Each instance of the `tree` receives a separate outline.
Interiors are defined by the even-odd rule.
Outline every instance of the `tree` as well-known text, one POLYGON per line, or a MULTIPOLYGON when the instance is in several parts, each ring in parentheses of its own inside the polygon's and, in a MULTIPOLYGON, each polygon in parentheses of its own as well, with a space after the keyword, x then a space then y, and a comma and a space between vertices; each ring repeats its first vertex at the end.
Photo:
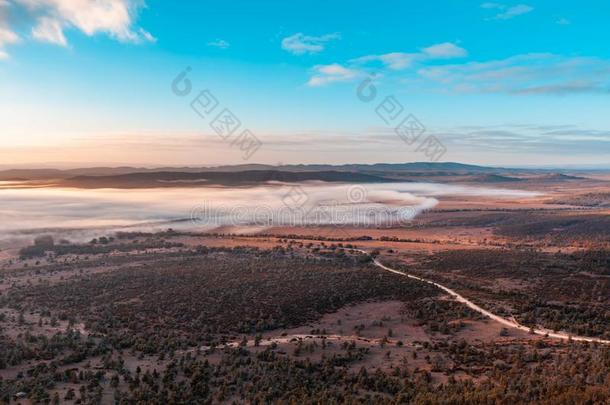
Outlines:
POLYGON ((34 246, 40 247, 49 250, 53 248, 54 246, 54 240, 52 236, 48 235, 41 235, 43 236, 39 236, 34 239, 34 246))
POLYGON ((75 390, 73 388, 69 388, 65 395, 64 400, 73 400, 75 397, 75 390))

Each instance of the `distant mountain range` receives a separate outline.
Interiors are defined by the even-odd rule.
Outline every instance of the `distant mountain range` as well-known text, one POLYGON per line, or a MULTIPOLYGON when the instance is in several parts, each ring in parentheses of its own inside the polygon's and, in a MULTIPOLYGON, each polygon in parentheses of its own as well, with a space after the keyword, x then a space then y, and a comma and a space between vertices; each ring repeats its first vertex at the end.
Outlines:
POLYGON ((462 173, 469 172, 477 173, 482 172, 493 173, 507 171, 505 169, 447 162, 438 163, 420 162, 407 163, 387 164, 386 163, 368 164, 322 165, 317 164, 307 165, 282 165, 278 166, 259 164, 249 164, 208 167, 167 167, 151 168, 129 167, 98 167, 61 170, 57 169, 12 169, 0 171, 0 180, 40 180, 63 179, 79 176, 111 176, 138 173, 167 172, 197 173, 206 172, 235 172, 258 171, 304 172, 328 172, 328 171, 369 173, 406 172, 443 172, 458 172, 462 173))
POLYGON ((15 169, 0 171, 0 181, 31 181, 75 187, 96 188, 108 187, 123 188, 164 187, 214 185, 248 185, 275 181, 280 182, 292 182, 315 181, 358 183, 410 181, 481 183, 545 182, 558 182, 587 179, 582 177, 554 171, 535 169, 515 169, 488 167, 450 162, 437 163, 425 162, 414 162, 410 163, 393 163, 329 165, 288 165, 276 166, 257 164, 194 168, 190 167, 152 168, 122 167, 98 167, 62 170, 56 169, 15 169))
POLYGON ((131 188, 154 187, 170 187, 192 185, 244 185, 271 182, 298 182, 311 181, 368 183, 397 181, 392 179, 368 174, 336 171, 295 172, 272 170, 244 170, 246 171, 223 172, 198 172, 194 173, 184 172, 171 172, 165 171, 157 172, 134 173, 106 176, 78 176, 62 180, 61 184, 70 186, 99 188, 104 187, 124 187, 131 188))
POLYGON ((525 181, 525 179, 494 174, 482 174, 484 175, 474 176, 469 180, 474 182, 495 183, 503 183, 520 182, 525 181))

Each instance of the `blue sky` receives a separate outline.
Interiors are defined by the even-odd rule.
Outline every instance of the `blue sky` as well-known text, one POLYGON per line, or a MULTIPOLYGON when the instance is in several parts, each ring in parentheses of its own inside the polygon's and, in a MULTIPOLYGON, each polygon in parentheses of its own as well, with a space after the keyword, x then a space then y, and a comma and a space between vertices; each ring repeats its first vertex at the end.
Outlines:
POLYGON ((609 3, 600 0, 578 3, 566 1, 497 2, 465 1, 410 2, 406 1, 218 1, 51 0, 0 0, 0 120, 2 124, 0 157, 5 164, 183 164, 194 165, 243 163, 242 152, 216 134, 188 105, 199 90, 207 89, 262 142, 260 150, 248 160, 267 163, 403 162, 427 159, 393 133, 396 122, 384 123, 375 110, 390 95, 425 127, 425 136, 433 135, 447 147, 443 160, 506 165, 565 164, 604 164, 610 156, 610 90, 609 3), (171 92, 171 82, 189 65, 193 94, 179 98, 171 92), (369 77, 378 92, 375 101, 363 102, 356 96, 356 88, 369 77))

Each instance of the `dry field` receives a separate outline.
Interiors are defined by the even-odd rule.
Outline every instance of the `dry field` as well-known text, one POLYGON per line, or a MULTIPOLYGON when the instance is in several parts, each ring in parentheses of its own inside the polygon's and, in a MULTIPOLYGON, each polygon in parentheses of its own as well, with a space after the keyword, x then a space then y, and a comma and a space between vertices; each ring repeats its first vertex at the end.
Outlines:
POLYGON ((434 210, 422 214, 410 225, 399 228, 318 227, 223 228, 205 232, 130 233, 98 236, 96 243, 66 243, 46 248, 42 257, 35 254, 38 248, 16 247, 0 251, 0 402, 123 403, 191 403, 195 398, 202 403, 244 401, 253 403, 334 401, 352 403, 439 403, 456 402, 477 403, 472 398, 498 396, 515 403, 604 402, 609 397, 610 347, 555 339, 507 328, 458 303, 438 288, 380 270, 355 249, 365 250, 392 267, 448 286, 486 309, 525 325, 591 337, 610 338, 610 210, 604 203, 610 189, 602 184, 571 185, 527 185, 532 190, 544 189, 544 195, 526 203, 508 200, 444 198, 434 210))

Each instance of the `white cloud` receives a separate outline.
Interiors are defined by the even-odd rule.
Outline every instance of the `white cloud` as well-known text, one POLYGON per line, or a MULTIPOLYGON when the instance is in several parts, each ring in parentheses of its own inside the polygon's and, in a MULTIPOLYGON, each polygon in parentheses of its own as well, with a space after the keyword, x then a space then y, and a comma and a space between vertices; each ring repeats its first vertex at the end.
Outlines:
POLYGON ((339 39, 340 35, 337 33, 328 34, 320 36, 309 36, 302 33, 296 33, 294 35, 284 38, 281 44, 283 49, 296 55, 299 55, 307 53, 316 53, 324 50, 325 43, 330 42, 328 41, 339 39))
POLYGON ((207 45, 213 47, 219 48, 222 49, 226 49, 230 47, 230 43, 222 39, 216 39, 218 40, 208 42, 207 45))
POLYGON ((480 7, 486 9, 501 9, 505 8, 505 6, 501 4, 497 3, 488 2, 480 4, 480 7))
POLYGON ((532 6, 522 4, 511 7, 509 7, 505 12, 501 13, 496 16, 496 19, 510 19, 520 15, 526 14, 534 10, 532 6))
POLYGON ((6 45, 14 44, 19 42, 20 40, 19 36, 14 32, 10 28, 8 24, 7 8, 9 7, 9 3, 4 0, 0 0, 0 60, 7 59, 9 58, 9 54, 4 49, 6 45))
POLYGON ((556 20, 556 24, 563 25, 570 25, 571 23, 571 21, 569 19, 565 18, 558 18, 560 19, 556 20))
POLYGON ((440 59, 443 58, 451 58, 462 57, 467 56, 467 51, 464 49, 452 43, 446 42, 427 47, 421 51, 427 56, 431 58, 436 58, 440 59))
POLYGON ((40 41, 47 42, 63 46, 67 46, 67 42, 63 32, 61 24, 58 20, 48 17, 42 17, 38 19, 38 24, 32 30, 32 36, 36 39, 40 41))
POLYGON ((144 0, 0 0, 0 59, 5 59, 9 56, 5 49, 6 45, 20 42, 21 38, 11 30, 8 24, 8 13, 11 8, 18 8, 17 13, 24 14, 30 17, 25 21, 35 21, 35 25, 31 29, 31 39, 67 47, 68 42, 64 33, 66 29, 77 29, 90 37, 101 32, 123 42, 139 43, 146 42, 155 42, 157 38, 142 28, 134 27, 134 21, 138 12, 145 5, 144 0))
POLYGON ((139 30, 138 31, 145 42, 155 43, 157 40, 157 38, 155 37, 149 32, 143 29, 144 28, 139 28, 139 30))
POLYGON ((384 66, 392 70, 402 70, 411 67, 414 63, 424 61, 428 59, 446 59, 466 56, 468 51, 452 43, 446 42, 432 45, 421 50, 421 52, 415 53, 394 52, 390 53, 375 55, 368 55, 353 59, 349 61, 351 64, 360 65, 368 64, 372 62, 380 62, 384 66))
MULTIPOLYGON (((0 60, 6 59, 10 58, 8 54, 4 49, 5 45, 8 45, 16 43, 20 41, 19 36, 8 28, 0 26, 0 60)), ((0 19, 0 24, 4 24, 1 18, 0 19)))
POLYGON ((418 56, 418 54, 413 54, 397 52, 378 55, 369 55, 354 59, 349 62, 360 64, 365 64, 371 62, 379 61, 385 66, 393 70, 401 70, 411 66, 413 62, 418 56))
POLYGON ((0 25, 0 47, 1 47, 8 44, 13 44, 19 42, 19 38, 17 34, 12 31, 8 28, 2 27, 0 25))
POLYGON ((420 64, 428 60, 456 58, 466 56, 468 51, 452 43, 446 42, 429 46, 416 53, 393 52, 384 54, 379 54, 367 55, 349 60, 345 66, 337 63, 329 65, 319 65, 314 67, 312 76, 308 82, 308 86, 321 86, 335 82, 348 81, 365 75, 363 71, 364 67, 370 67, 376 63, 381 64, 383 68, 398 71, 413 67, 413 65, 420 64))
POLYGON ((32 30, 32 34, 35 39, 65 46, 67 42, 63 32, 65 28, 75 28, 90 36, 100 33, 104 33, 120 41, 133 43, 152 42, 156 40, 150 33, 141 28, 135 29, 133 25, 135 16, 144 3, 138 0, 14 0, 38 17, 38 25, 32 30))
POLYGON ((497 3, 483 3, 480 7, 487 9, 491 9, 502 10, 491 19, 498 20, 506 20, 511 19, 518 16, 526 14, 534 10, 535 9, 531 6, 523 4, 519 4, 514 6, 508 6, 503 4, 497 3))
POLYGON ((362 73, 357 70, 345 67, 339 64, 335 63, 334 64, 324 65, 319 65, 314 67, 315 74, 311 77, 307 84, 311 87, 317 87, 336 82, 348 81, 356 78, 362 73))
POLYGON ((505 59, 489 61, 426 67, 418 70, 419 76, 432 82, 438 83, 443 90, 466 93, 503 93, 524 95, 528 94, 563 95, 589 93, 609 94, 610 90, 610 60, 582 57, 568 57, 545 53, 516 55, 505 59))

